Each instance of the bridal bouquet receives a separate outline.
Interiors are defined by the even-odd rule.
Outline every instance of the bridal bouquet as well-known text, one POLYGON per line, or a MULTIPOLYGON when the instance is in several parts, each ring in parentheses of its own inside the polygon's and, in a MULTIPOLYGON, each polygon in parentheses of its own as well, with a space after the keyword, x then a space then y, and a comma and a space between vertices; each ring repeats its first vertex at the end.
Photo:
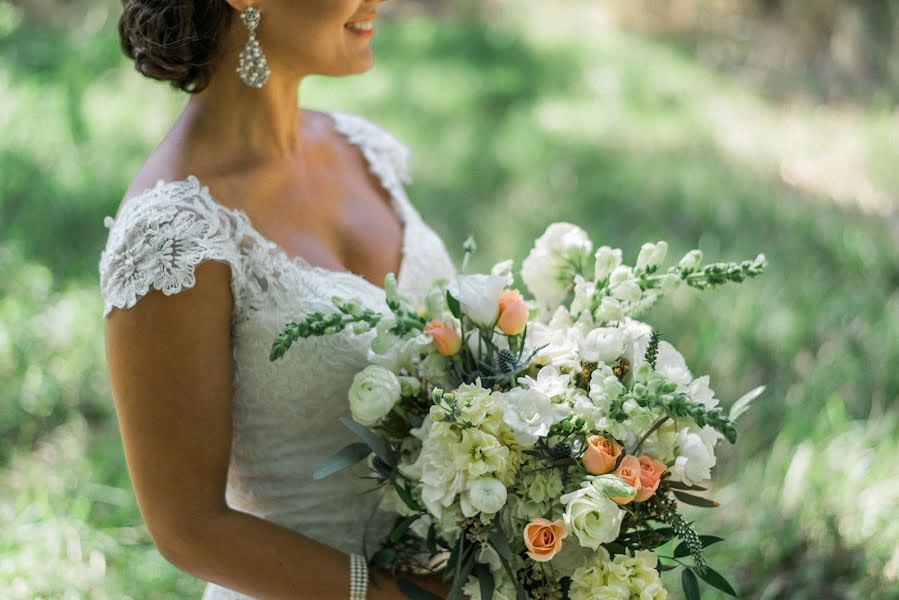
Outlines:
MULTIPOLYGON (((395 527, 371 561, 394 572, 423 569, 438 570, 451 585, 450 599, 512 600, 663 599, 668 596, 658 573, 682 566, 682 584, 687 598, 699 598, 699 579, 729 594, 736 595, 729 583, 706 563, 705 548, 722 538, 699 534, 680 510, 681 503, 713 508, 717 503, 703 496, 719 440, 737 441, 736 420, 763 388, 754 389, 724 412, 704 376, 694 377, 681 354, 654 329, 636 318, 663 295, 682 286, 704 289, 758 275, 767 264, 763 255, 747 262, 702 264, 702 254, 696 249, 665 269, 666 242, 643 244, 634 266, 623 265, 622 250, 604 246, 595 251, 587 233, 573 224, 550 224, 524 261, 519 274, 533 297, 526 300, 513 285, 513 261, 500 262, 489 273, 463 274, 474 242, 466 242, 462 273, 452 281, 438 280, 420 306, 399 294, 392 273, 385 280, 388 314, 373 313, 351 299, 334 298, 334 314, 311 313, 301 322, 289 323, 272 346, 270 360, 279 359, 297 338, 332 334, 351 326, 358 334, 375 328, 367 367, 356 375, 348 395, 352 418, 342 420, 361 440, 341 450, 315 472, 319 479, 368 458, 373 477, 384 492, 383 505, 396 513, 395 527)), ((434 598, 406 580, 404 590, 410 598, 434 598)))

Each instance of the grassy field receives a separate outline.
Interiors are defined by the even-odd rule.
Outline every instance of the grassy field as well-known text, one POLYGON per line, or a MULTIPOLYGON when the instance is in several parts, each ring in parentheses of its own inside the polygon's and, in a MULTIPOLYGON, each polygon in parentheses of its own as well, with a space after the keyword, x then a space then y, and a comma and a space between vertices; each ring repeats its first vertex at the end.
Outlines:
MULTIPOLYGON (((696 62, 681 49, 596 23, 593 36, 570 35, 588 3, 570 1, 551 12, 513 12, 490 21, 386 20, 373 41, 377 65, 365 75, 337 80, 311 77, 300 89, 301 105, 363 113, 408 143, 414 153, 410 197, 457 258, 469 233, 481 242, 474 266, 486 267, 502 256, 524 257, 533 238, 552 220, 572 221, 589 230, 595 243, 622 247, 632 260, 642 241, 668 240, 673 256, 698 246, 709 259, 737 260, 765 252, 771 265, 765 276, 738 287, 672 297, 646 315, 685 355, 696 373, 710 373, 712 386, 725 405, 759 384, 769 388, 742 423, 740 444, 722 451, 714 489, 724 508, 713 512, 691 511, 705 530, 731 539, 710 552, 711 562, 749 598, 899 598, 899 405, 899 203, 899 113, 894 109, 783 108, 696 62)), ((185 100, 160 84, 142 80, 120 56, 114 31, 115 12, 102 3, 65 31, 34 28, 6 0, 0 0, 0 269, 0 587, 6 598, 198 598, 203 584, 169 566, 153 548, 138 514, 123 461, 104 369, 102 307, 95 270, 106 235, 102 217, 113 213, 129 180, 185 100)))

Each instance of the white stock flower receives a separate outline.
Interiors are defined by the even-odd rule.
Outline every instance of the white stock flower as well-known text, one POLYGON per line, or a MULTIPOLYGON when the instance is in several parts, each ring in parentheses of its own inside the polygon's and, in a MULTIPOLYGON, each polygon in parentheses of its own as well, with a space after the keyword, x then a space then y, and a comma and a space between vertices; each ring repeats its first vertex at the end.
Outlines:
POLYGON ((610 364, 617 360, 623 353, 625 349, 625 340, 622 332, 619 328, 604 327, 591 330, 579 344, 579 351, 583 359, 589 362, 610 364))
POLYGON ((490 514, 496 513, 505 505, 507 497, 507 489, 498 479, 491 477, 482 477, 470 482, 468 489, 463 492, 460 498, 460 506, 465 517, 472 517, 479 513, 490 514))
POLYGON ((367 426, 374 425, 390 412, 393 407, 400 398, 401 392, 400 381, 394 373, 383 367, 376 365, 369 365, 354 377, 348 396, 352 417, 361 424, 367 426))
POLYGON ((574 297, 571 303, 571 313, 576 315, 590 308, 597 286, 595 281, 585 279, 582 275, 577 274, 574 279, 574 297))
POLYGON ((615 502, 588 484, 580 489, 562 496, 560 502, 567 505, 563 518, 568 531, 573 532, 577 537, 581 545, 596 550, 602 544, 614 541, 619 535, 624 513, 615 502))
POLYGON ((607 296, 602 298, 599 306, 594 312, 595 319, 602 322, 619 321, 623 319, 624 314, 620 303, 617 299, 607 296))
POLYGON ((617 248, 614 249, 608 246, 602 246, 595 252, 595 277, 596 281, 601 281, 609 277, 616 268, 622 264, 622 250, 617 248))
POLYGON ((721 435, 710 426, 706 426, 696 432, 687 427, 682 428, 676 435, 676 443, 678 455, 671 469, 671 478, 676 481, 680 481, 689 485, 698 484, 711 478, 711 469, 716 463, 714 448, 721 435))
POLYGON ((511 276, 477 274, 457 276, 449 286, 448 291, 460 304, 463 313, 479 326, 486 327, 493 326, 497 320, 499 308, 498 304, 499 296, 506 287, 511 284, 511 276))
POLYGON ((697 249, 694 249, 687 253, 679 262, 678 267, 685 270, 691 271, 697 268, 703 259, 703 255, 701 251, 697 249))
POLYGON ((543 235, 538 238, 529 254, 522 264, 521 276, 528 288, 538 301, 549 306, 556 306, 561 302, 572 285, 574 276, 584 264, 592 251, 592 244, 586 232, 581 228, 569 223, 560 222, 549 225, 543 235))
POLYGON ((635 267, 637 269, 646 269, 660 266, 664 260, 668 249, 668 244, 664 241, 659 241, 656 243, 646 243, 642 245, 635 267))
POLYGON ((560 421, 566 416, 568 411, 565 406, 551 403, 550 397, 535 387, 527 389, 518 387, 510 390, 502 395, 505 406, 503 417, 504 422, 514 431, 516 440, 521 445, 525 447, 531 447, 537 442, 539 438, 547 435, 552 425, 560 421))
POLYGON ((676 383, 685 385, 691 382, 692 376, 686 364, 684 357, 669 343, 665 341, 660 341, 657 354, 655 370, 676 383))

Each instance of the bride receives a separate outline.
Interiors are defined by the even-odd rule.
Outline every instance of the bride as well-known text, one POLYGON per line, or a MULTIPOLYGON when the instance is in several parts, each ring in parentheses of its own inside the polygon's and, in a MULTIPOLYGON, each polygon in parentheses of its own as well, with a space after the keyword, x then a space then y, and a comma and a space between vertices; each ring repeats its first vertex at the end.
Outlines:
MULTIPOLYGON (((105 217, 109 237, 98 262, 104 305, 107 364, 128 467, 143 519, 160 553, 178 568, 208 582, 204 599, 269 598, 330 599, 365 598, 373 600, 403 598, 395 578, 377 568, 368 573, 366 563, 393 522, 387 513, 378 512, 376 494, 365 494, 364 465, 318 482, 310 475, 328 456, 354 439, 337 418, 349 413, 346 396, 354 374, 363 367, 373 332, 301 340, 283 359, 270 363, 267 353, 284 324, 314 310, 329 311, 332 296, 355 297, 372 309, 386 310, 383 283, 386 273, 396 272, 401 293, 421 298, 432 279, 456 273, 444 244, 407 199, 403 183, 410 181, 408 147, 378 125, 356 114, 299 109, 296 88, 307 74, 342 76, 364 72, 372 65, 371 39, 379 0, 125 0, 119 28, 123 48, 139 72, 191 93, 184 111, 136 175, 114 217, 105 217)), ((448 588, 434 577, 416 576, 416 584, 442 595, 448 588)))

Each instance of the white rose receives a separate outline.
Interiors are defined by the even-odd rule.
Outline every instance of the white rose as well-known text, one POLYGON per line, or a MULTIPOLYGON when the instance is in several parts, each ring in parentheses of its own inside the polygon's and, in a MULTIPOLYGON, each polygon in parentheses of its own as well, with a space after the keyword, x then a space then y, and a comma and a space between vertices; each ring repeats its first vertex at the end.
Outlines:
POLYGON ((536 443, 539 438, 547 435, 552 425, 560 421, 566 416, 568 411, 565 406, 551 403, 550 397, 536 388, 515 388, 501 395, 505 405, 503 420, 515 433, 516 441, 523 446, 530 447, 536 443))
POLYGON ((689 485, 698 484, 711 478, 711 469, 716 463, 714 448, 720 436, 713 428, 706 426, 697 433, 686 427, 677 432, 676 442, 678 453, 675 463, 671 468, 671 478, 676 481, 681 481, 689 485))
POLYGON ((499 309, 498 302, 500 294, 511 283, 510 276, 496 275, 475 274, 471 275, 459 275, 450 285, 448 290, 453 297, 459 301, 462 311, 476 324, 483 327, 490 327, 494 325, 497 319, 499 309))
POLYGON ((692 376, 686 364, 684 357, 669 343, 665 341, 660 341, 657 353, 655 370, 676 383, 685 385, 691 382, 692 376))
POLYGON ((497 479, 492 477, 482 477, 472 481, 468 489, 464 491, 460 498, 460 506, 465 517, 472 517, 478 513, 493 514, 499 511, 505 505, 507 497, 506 487, 497 479))
POLYGON ((586 232, 581 228, 569 223, 554 223, 549 226, 541 237, 537 239, 533 248, 522 264, 521 276, 528 288, 539 302, 549 306, 555 306, 561 303, 572 284, 574 276, 585 263, 592 250, 592 244, 586 232))
POLYGON ((349 400, 352 417, 361 424, 367 426, 374 425, 390 412, 393 407, 400 398, 401 392, 401 386, 399 380, 395 374, 386 368, 376 365, 370 365, 354 377, 349 393, 349 400))
POLYGON ((602 246, 595 252, 595 277, 596 281, 601 281, 607 278, 622 262, 622 250, 617 248, 613 249, 608 246, 602 246))
POLYGON ((579 351, 583 359, 589 362, 600 363, 614 363, 625 351, 625 339, 620 329, 616 328, 603 327, 594 329, 589 332, 579 345, 579 351))
POLYGON ((587 486, 559 498, 562 503, 567 505, 563 518, 568 531, 576 535, 581 545, 596 550, 602 544, 614 541, 619 535, 624 513, 615 502, 591 486, 587 486))

